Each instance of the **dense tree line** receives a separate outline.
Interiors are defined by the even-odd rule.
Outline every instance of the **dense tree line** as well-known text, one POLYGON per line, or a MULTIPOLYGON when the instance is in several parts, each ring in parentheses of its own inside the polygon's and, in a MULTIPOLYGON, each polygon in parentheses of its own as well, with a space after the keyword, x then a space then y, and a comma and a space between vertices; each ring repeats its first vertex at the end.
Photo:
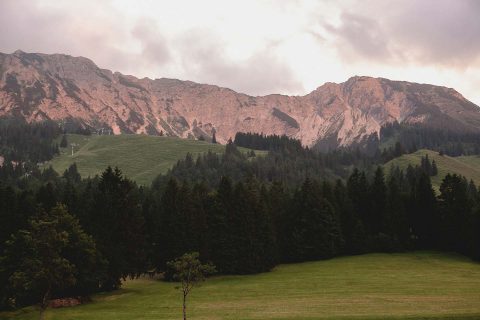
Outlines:
POLYGON ((431 249, 456 251, 479 260, 480 195, 475 185, 456 175, 446 175, 437 197, 432 187, 429 176, 421 166, 403 172, 398 168, 392 168, 386 177, 381 166, 371 173, 355 169, 345 182, 313 179, 307 176, 295 188, 287 188, 281 181, 267 182, 253 175, 235 181, 224 175, 213 188, 202 182, 180 181, 170 176, 165 186, 142 188, 123 176, 118 169, 107 168, 99 178, 81 180, 73 165, 61 177, 45 173, 30 189, 0 187, 1 206, 0 211, 1 226, 0 293, 2 306, 19 306, 61 296, 84 295, 99 291, 118 288, 124 278, 137 276, 150 270, 165 271, 167 262, 187 252, 197 251, 205 261, 212 261, 223 274, 247 274, 268 271, 279 263, 324 259, 340 255, 382 251, 389 252, 418 249, 431 249), (58 277, 46 277, 51 273, 58 277))
POLYGON ((146 272, 164 272, 169 277, 167 262, 188 252, 199 252, 202 260, 212 262, 222 274, 248 274, 269 271, 279 263, 324 259, 340 255, 424 249, 455 251, 480 260, 480 193, 474 183, 456 175, 446 175, 437 195, 432 188, 433 163, 426 156, 417 167, 410 166, 404 171, 392 166, 385 175, 383 168, 366 162, 362 169, 354 168, 341 180, 338 173, 344 156, 346 164, 361 159, 345 150, 322 156, 308 149, 292 152, 294 144, 282 138, 280 143, 272 139, 274 145, 266 155, 258 156, 251 152, 243 153, 230 141, 223 155, 208 153, 195 159, 189 154, 166 174, 157 178, 151 187, 139 187, 117 169, 108 168, 97 178, 81 179, 75 164, 59 176, 51 167, 41 171, 37 168, 28 175, 0 182, 0 304, 2 308, 16 307, 64 296, 81 296, 104 290, 117 289, 125 278, 138 276, 146 272))
POLYGON ((289 138, 284 135, 267 135, 255 133, 247 133, 239 132, 235 135, 234 144, 240 147, 244 147, 258 150, 281 151, 286 152, 287 150, 290 152, 296 152, 300 153, 305 151, 300 141, 296 139, 289 138))
POLYGON ((47 121, 29 124, 22 119, 10 118, 5 118, 0 120, 0 154, 5 159, 4 163, 9 163, 12 161, 19 163, 29 162, 36 163, 50 160, 54 155, 58 153, 58 146, 53 142, 62 132, 58 124, 52 121, 47 121))
MULTIPOLYGON (((323 154, 307 148, 302 148, 299 141, 294 139, 283 137, 279 141, 274 137, 266 137, 267 143, 262 144, 269 150, 267 154, 256 155, 254 151, 246 152, 241 152, 231 140, 227 143, 225 153, 221 155, 212 152, 208 152, 200 155, 195 159, 189 154, 183 159, 178 161, 168 173, 156 178, 153 185, 159 188, 164 187, 170 178, 173 177, 180 181, 187 181, 192 182, 202 181, 209 187, 217 187, 221 177, 228 176, 235 182, 253 175, 262 181, 271 183, 277 180, 289 189, 296 187, 307 177, 314 179, 328 179, 347 178, 352 166, 364 169, 372 169, 375 165, 375 159, 367 155, 359 149, 351 150, 343 149, 323 154), (270 147, 268 141, 274 141, 270 147)), ((262 138, 263 135, 247 134, 249 136, 262 138)), ((252 145, 244 143, 244 147, 252 147, 252 145)))
POLYGON ((381 127, 379 143, 380 145, 388 141, 394 140, 400 144, 402 148, 410 153, 422 148, 434 150, 452 156, 480 154, 480 132, 467 132, 460 130, 454 130, 431 128, 419 125, 400 124, 397 122, 381 127))

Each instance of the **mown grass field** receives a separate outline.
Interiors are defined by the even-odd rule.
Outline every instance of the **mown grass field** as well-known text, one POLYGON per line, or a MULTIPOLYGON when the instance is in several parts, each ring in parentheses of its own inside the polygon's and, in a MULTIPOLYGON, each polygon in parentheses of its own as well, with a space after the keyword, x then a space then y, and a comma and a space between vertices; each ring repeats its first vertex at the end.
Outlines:
POLYGON ((87 136, 67 134, 68 148, 61 148, 61 154, 48 163, 44 164, 44 167, 52 165, 55 170, 61 174, 71 165, 75 162, 82 177, 94 176, 102 172, 108 166, 118 166, 126 176, 143 185, 149 185, 158 174, 164 173, 189 152, 195 156, 201 153, 210 151, 220 153, 224 152, 225 146, 201 141, 168 137, 164 137, 140 135, 122 135, 110 136, 104 135, 100 136, 96 135, 87 136), (73 157, 71 153, 71 144, 75 144, 73 157))
POLYGON ((438 190, 439 187, 443 179, 447 173, 456 173, 464 176, 468 179, 473 179, 476 184, 480 185, 480 156, 477 155, 473 156, 450 157, 446 155, 440 156, 437 152, 425 149, 421 149, 411 154, 406 154, 392 160, 384 166, 388 172, 392 164, 396 166, 396 165, 405 170, 410 163, 413 166, 421 164, 421 158, 428 154, 430 160, 435 160, 438 168, 438 175, 431 177, 432 185, 438 190))
MULTIPOLYGON (((461 256, 430 252, 415 252, 398 254, 374 254, 336 258, 331 260, 278 266, 273 272, 250 276, 221 276, 213 278, 192 291, 188 307, 190 319, 354 319, 480 319, 480 265, 461 256)), ((96 295, 91 303, 80 306, 47 311, 46 320, 88 320, 92 319, 113 320, 181 319, 181 293, 175 289, 175 284, 146 279, 127 281, 118 292, 96 295)), ((38 313, 31 307, 20 312, 0 315, 0 319, 36 319, 38 313)))

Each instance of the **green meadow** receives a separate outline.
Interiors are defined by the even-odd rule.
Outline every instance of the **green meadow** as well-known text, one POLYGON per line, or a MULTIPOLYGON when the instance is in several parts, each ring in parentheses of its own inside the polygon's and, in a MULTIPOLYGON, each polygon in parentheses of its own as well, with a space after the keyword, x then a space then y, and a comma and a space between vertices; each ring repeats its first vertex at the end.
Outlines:
POLYGON ((118 166, 127 177, 142 185, 149 185, 158 174, 164 173, 174 165, 179 159, 183 159, 190 152, 194 157, 200 153, 209 152, 221 153, 226 149, 224 145, 210 143, 196 140, 142 135, 94 135, 88 136, 67 134, 68 147, 60 149, 60 155, 43 165, 44 168, 50 165, 61 174, 72 164, 76 163, 82 177, 94 176, 101 173, 108 166, 118 166), (74 152, 72 156, 72 143, 74 152))
POLYGON ((391 165, 399 166, 400 168, 405 170, 410 163, 413 166, 421 164, 421 158, 428 154, 429 160, 435 160, 438 168, 438 175, 431 177, 432 185, 438 190, 439 187, 443 179, 447 173, 456 173, 466 177, 468 180, 472 179, 478 186, 480 183, 480 156, 476 155, 472 156, 468 156, 452 157, 445 155, 442 156, 437 152, 425 149, 422 149, 410 154, 405 154, 388 162, 388 163, 384 165, 387 171, 390 169, 391 165))
MULTIPOLYGON (((339 258, 323 261, 278 266, 272 272, 251 276, 218 276, 210 279, 192 292, 188 305, 188 311, 191 319, 362 319, 480 319, 480 264, 458 255, 429 252, 415 252, 395 254, 372 254, 339 258)), ((54 320, 88 320, 92 319, 113 320, 144 320, 181 319, 181 292, 175 289, 175 284, 147 278, 126 281, 121 290, 94 296, 92 302, 81 306, 48 310, 45 319, 54 320)), ((0 319, 16 319, 29 320, 38 318, 38 311, 31 307, 17 312, 0 314, 0 319)))

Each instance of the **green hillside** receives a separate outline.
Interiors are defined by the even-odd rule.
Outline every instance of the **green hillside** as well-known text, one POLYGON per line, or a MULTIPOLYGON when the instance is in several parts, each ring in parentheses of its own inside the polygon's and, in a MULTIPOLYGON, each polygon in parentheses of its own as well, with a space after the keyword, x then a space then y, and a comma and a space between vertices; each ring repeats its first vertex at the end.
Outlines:
POLYGON ((52 165, 55 170, 61 174, 66 169, 75 162, 82 177, 93 176, 100 173, 108 166, 118 166, 126 176, 140 184, 147 185, 160 173, 164 173, 189 152, 194 155, 209 151, 220 153, 224 151, 225 146, 218 144, 212 144, 207 142, 187 139, 141 135, 119 135, 111 136, 103 135, 99 136, 67 135, 69 147, 61 149, 61 154, 43 166, 52 165), (71 144, 74 144, 74 153, 72 154, 71 144))
MULTIPOLYGON (((429 252, 416 252, 397 254, 374 254, 337 258, 331 260, 278 266, 273 272, 250 276, 227 276, 215 277, 192 291, 188 307, 192 319, 376 319, 480 319, 480 265, 460 256, 429 252)), ((181 292, 175 289, 176 284, 147 279, 140 279, 126 282, 120 291, 94 296, 93 302, 82 306, 51 310, 47 311, 46 320, 88 320, 93 319, 114 320, 181 319, 181 292)), ((0 319, 11 319, 26 320, 35 319, 39 316, 31 307, 16 313, 0 313, 0 319)))
POLYGON ((438 175, 431 177, 433 186, 438 189, 442 180, 447 173, 456 173, 466 177, 469 179, 473 179, 477 185, 480 184, 480 156, 470 156, 452 157, 445 155, 442 156, 437 152, 425 149, 421 149, 411 154, 405 154, 388 162, 385 166, 386 170, 388 171, 392 164, 405 170, 410 163, 413 166, 421 164, 421 158, 428 154, 429 160, 435 160, 438 168, 438 175))

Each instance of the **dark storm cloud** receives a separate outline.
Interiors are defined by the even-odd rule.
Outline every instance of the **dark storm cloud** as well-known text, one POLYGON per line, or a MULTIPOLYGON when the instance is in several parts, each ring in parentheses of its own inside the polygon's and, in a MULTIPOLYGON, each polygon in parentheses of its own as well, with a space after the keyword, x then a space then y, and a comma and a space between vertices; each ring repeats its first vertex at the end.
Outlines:
POLYGON ((480 1, 472 0, 424 0, 420 1, 408 0, 374 1, 356 1, 350 6, 345 8, 340 18, 340 24, 336 26, 326 25, 324 29, 336 37, 335 45, 343 57, 347 47, 360 58, 371 57, 384 62, 400 61, 427 64, 436 64, 448 66, 465 67, 474 64, 480 55, 480 1))
POLYGON ((272 93, 289 92, 302 92, 304 89, 300 81, 298 80, 289 66, 274 55, 276 43, 273 43, 257 51, 249 57, 241 61, 236 60, 232 61, 224 51, 224 47, 218 38, 206 30, 195 30, 189 32, 182 38, 178 40, 176 47, 180 49, 179 54, 181 56, 182 64, 187 74, 191 76, 193 80, 215 84, 220 84, 241 92, 258 95, 263 95, 272 93))

